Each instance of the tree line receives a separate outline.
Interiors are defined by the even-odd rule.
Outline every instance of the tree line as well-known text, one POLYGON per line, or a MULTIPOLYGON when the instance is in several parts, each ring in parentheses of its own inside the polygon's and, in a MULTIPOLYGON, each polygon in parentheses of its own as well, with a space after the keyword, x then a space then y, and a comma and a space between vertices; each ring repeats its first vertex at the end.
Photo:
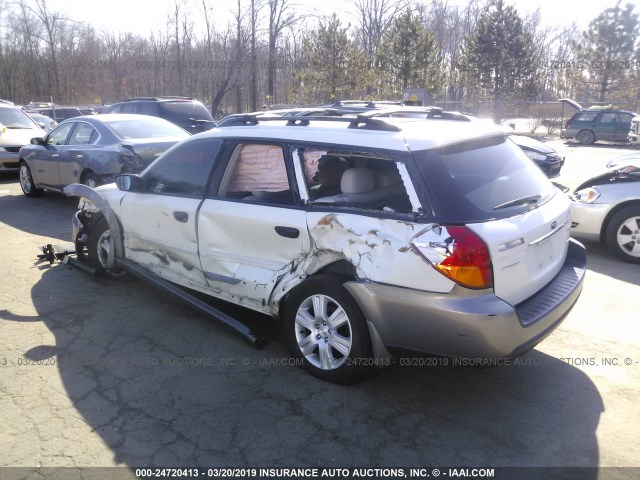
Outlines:
POLYGON ((336 13, 322 18, 305 13, 293 0, 236 0, 222 8, 232 8, 232 18, 223 26, 214 21, 220 13, 206 0, 175 0, 164 26, 144 36, 100 31, 50 8, 46 0, 0 0, 0 97, 23 103, 52 99, 59 104, 111 103, 132 96, 184 95, 196 97, 211 107, 213 115, 259 109, 262 104, 323 104, 339 99, 401 99, 404 87, 425 88, 438 101, 466 111, 476 102, 493 103, 494 117, 500 117, 500 104, 506 100, 539 101, 569 97, 584 102, 622 102, 637 109, 640 102, 640 41, 638 15, 631 4, 608 7, 581 32, 574 24, 564 28, 544 26, 539 11, 524 15, 503 0, 471 0, 464 6, 449 5, 447 0, 352 0, 344 5, 352 11, 353 25, 336 13), (196 16, 205 26, 194 24, 196 16))

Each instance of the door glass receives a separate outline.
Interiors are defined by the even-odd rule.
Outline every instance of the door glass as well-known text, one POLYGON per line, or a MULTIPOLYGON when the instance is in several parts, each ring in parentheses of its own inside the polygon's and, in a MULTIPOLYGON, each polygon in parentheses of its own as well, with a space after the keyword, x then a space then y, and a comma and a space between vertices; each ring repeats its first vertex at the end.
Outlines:
POLYGON ((293 204, 293 198, 289 183, 282 147, 277 145, 259 144, 239 144, 232 154, 220 188, 220 197, 280 204, 293 204))
POLYGON ((211 168, 223 141, 216 139, 207 139, 209 140, 190 141, 175 147, 162 156, 143 173, 143 180, 149 193, 194 197, 199 197, 203 196, 211 168))
POLYGON ((66 144, 66 140, 75 123, 67 123, 58 127, 51 132, 47 138, 46 145, 61 145, 66 144))
POLYGON ((617 119, 616 114, 617 113, 603 113, 600 119, 600 123, 606 125, 615 125, 617 119))
POLYGON ((69 141, 69 145, 77 145, 90 144, 97 137, 97 133, 95 129, 92 125, 82 122, 78 122, 77 126, 73 132, 69 141))
POLYGON ((354 151, 322 150, 315 148, 298 149, 297 155, 301 163, 310 203, 314 204, 361 208, 369 210, 382 210, 387 212, 412 213, 412 206, 396 161, 392 158, 371 153, 354 151))

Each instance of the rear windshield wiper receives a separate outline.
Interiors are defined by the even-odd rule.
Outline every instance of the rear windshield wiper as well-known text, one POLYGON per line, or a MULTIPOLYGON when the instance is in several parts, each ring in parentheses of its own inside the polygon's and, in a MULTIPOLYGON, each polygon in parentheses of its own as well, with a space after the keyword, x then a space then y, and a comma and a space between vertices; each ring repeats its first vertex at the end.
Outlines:
POLYGON ((498 205, 493 208, 495 210, 506 208, 514 206, 530 204, 536 204, 540 199, 542 195, 532 195, 512 200, 498 205))

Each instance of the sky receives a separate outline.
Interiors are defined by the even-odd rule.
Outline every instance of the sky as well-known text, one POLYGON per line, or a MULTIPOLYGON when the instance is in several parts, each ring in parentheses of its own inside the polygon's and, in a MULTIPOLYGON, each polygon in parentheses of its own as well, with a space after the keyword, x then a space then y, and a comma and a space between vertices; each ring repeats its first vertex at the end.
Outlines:
MULTIPOLYGON (((128 32, 144 36, 152 32, 163 30, 169 13, 176 0, 47 0, 50 9, 63 12, 69 19, 90 23, 99 31, 128 32)), ((606 8, 615 6, 616 0, 506 0, 506 3, 514 5, 521 15, 540 7, 543 24, 553 26, 570 26, 573 21, 581 29, 586 29, 590 21, 606 8)), ((344 17, 343 24, 356 22, 348 15, 350 0, 290 0, 292 4, 299 5, 299 10, 308 14, 329 15, 335 11, 344 17)), ((226 25, 230 18, 230 12, 236 2, 232 0, 204 0, 212 7, 218 25, 226 25)), ((202 0, 188 0, 196 26, 202 18, 202 0)), ((449 0, 450 5, 465 5, 467 0, 449 0)))

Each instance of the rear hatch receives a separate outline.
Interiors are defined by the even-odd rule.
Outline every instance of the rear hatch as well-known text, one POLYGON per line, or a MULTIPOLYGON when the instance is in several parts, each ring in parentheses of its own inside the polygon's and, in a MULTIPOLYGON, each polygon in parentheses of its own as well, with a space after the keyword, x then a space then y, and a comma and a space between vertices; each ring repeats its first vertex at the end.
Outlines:
POLYGON ((200 133, 215 127, 215 123, 211 114, 203 104, 197 101, 191 100, 176 100, 174 101, 160 102, 158 105, 161 117, 179 126, 192 134, 200 133))
POLYGON ((545 176, 516 145, 501 135, 436 149, 414 152, 418 168, 426 188, 422 195, 423 205, 432 207, 438 223, 444 226, 465 226, 483 241, 490 255, 495 295, 513 305, 520 303, 538 291, 553 279, 560 270, 566 258, 570 225, 570 201, 554 187, 545 176))

